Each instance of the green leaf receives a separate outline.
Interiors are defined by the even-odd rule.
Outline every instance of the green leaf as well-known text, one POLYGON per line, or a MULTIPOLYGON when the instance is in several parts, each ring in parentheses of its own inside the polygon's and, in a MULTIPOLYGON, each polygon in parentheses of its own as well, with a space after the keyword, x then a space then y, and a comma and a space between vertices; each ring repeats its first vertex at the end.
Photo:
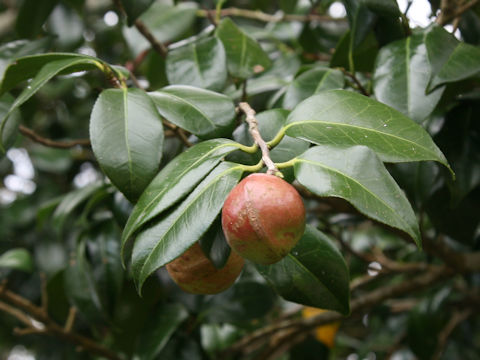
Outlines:
POLYGON ((441 27, 437 26, 432 26, 426 34, 425 43, 432 71, 430 81, 428 86, 428 90, 434 89, 440 85, 447 83, 459 81, 480 73, 480 63, 478 60, 480 57, 480 48, 457 40, 454 36, 441 27))
POLYGON ((232 76, 245 79, 255 74, 263 71, 271 66, 271 62, 268 56, 254 39, 249 36, 233 23, 229 18, 224 18, 217 28, 216 35, 222 42, 225 48, 227 59, 227 63, 228 71, 232 76))
POLYGON ((164 138, 162 121, 153 103, 143 90, 133 89, 109 89, 102 92, 98 98, 92 110, 90 122, 90 135, 93 151, 102 169, 112 182, 130 201, 135 202, 156 174, 160 163, 164 138))
POLYGON ((142 226, 182 199, 187 194, 216 166, 225 155, 238 148, 238 144, 230 140, 224 139, 216 139, 199 143, 179 155, 166 165, 151 182, 139 199, 137 203, 133 209, 122 234, 122 258, 125 259, 126 255, 125 247, 128 241, 134 233, 142 226))
POLYGON ((0 83, 3 82, 4 73, 8 66, 11 65, 14 60, 24 56, 42 52, 47 48, 51 41, 51 38, 46 37, 34 41, 18 40, 7 43, 0 46, 0 83))
POLYGON ((343 88, 344 84, 344 76, 342 72, 338 70, 321 67, 316 67, 300 74, 288 87, 283 99, 283 107, 287 109, 292 109, 299 103, 312 95, 319 93, 326 90, 339 89, 343 88))
POLYGON ((166 63, 166 72, 168 80, 171 84, 183 84, 208 89, 215 91, 221 91, 224 87, 227 76, 226 61, 226 56, 224 48, 221 42, 218 38, 213 37, 198 40, 168 52, 166 63))
POLYGON ((287 119, 286 134, 292 136, 302 138, 317 144, 358 145, 365 145, 375 151, 382 161, 391 162, 402 162, 428 160, 438 161, 449 168, 448 162, 425 130, 410 119, 399 112, 387 106, 372 99, 353 92, 341 90, 333 90, 312 96, 297 106, 287 119))
POLYGON ((139 294, 146 278, 157 269, 173 260, 184 252, 207 231, 219 213, 227 196, 239 180, 243 172, 243 166, 233 163, 223 162, 216 167, 196 188, 175 210, 150 227, 140 232, 135 239, 132 256, 132 272, 139 294))
POLYGON ((26 272, 32 272, 34 267, 32 258, 30 254, 26 249, 20 248, 16 248, 7 251, 0 255, 0 268, 5 268, 23 271, 26 272))
POLYGON ((351 31, 347 31, 343 37, 339 41, 330 62, 330 68, 341 67, 350 69, 353 62, 355 72, 356 71, 371 72, 378 52, 378 44, 373 32, 370 32, 363 41, 351 50, 351 46, 353 46, 351 31))
POLYGON ((208 257, 215 267, 219 269, 224 267, 227 262, 231 252, 231 250, 226 240, 225 234, 224 234, 221 222, 221 216, 219 215, 210 227, 199 240, 200 245, 204 254, 208 257))
POLYGON ((53 225, 56 229, 59 234, 63 231, 64 224, 68 217, 72 215, 74 210, 81 204, 97 192, 102 190, 106 185, 99 183, 95 183, 73 191, 72 191, 65 196, 56 208, 52 216, 53 225))
POLYGON ((393 179, 377 156, 369 148, 362 146, 355 146, 351 147, 341 146, 324 145, 311 148, 295 160, 295 175, 298 181, 309 190, 319 196, 329 197, 330 196, 343 198, 348 201, 364 215, 405 232, 413 238, 419 247, 421 247, 421 238, 416 217, 408 201, 400 188, 393 179))
POLYGON ((15 30, 16 30, 20 37, 27 38, 31 38, 39 34, 44 23, 52 11, 59 1, 60 0, 45 0, 41 1, 33 0, 24 0, 19 10, 16 20, 15 30))
MULTIPOLYGON (((139 18, 145 25, 156 39, 162 43, 174 41, 184 34, 192 25, 195 21, 198 4, 194 2, 182 2, 175 6, 170 5, 168 2, 156 1, 139 18)), ((124 28, 124 36, 130 46, 136 54, 150 47, 150 44, 144 37, 134 26, 130 28, 124 28)))
POLYGON ((154 0, 121 0, 124 9, 127 16, 127 20, 128 26, 132 26, 137 18, 150 7, 154 0))
POLYGON ((3 132, 1 135, 0 142, 3 146, 0 149, 0 154, 4 154, 13 144, 16 138, 17 134, 18 125, 20 120, 20 114, 18 110, 13 111, 10 116, 7 122, 7 118, 5 116, 8 112, 15 100, 10 94, 4 94, 0 99, 0 118, 3 119, 0 123, 0 127, 3 127, 3 132), (5 126, 4 127, 3 122, 6 122, 5 126))
MULTIPOLYGON (((3 139, 3 133, 9 121, 9 116, 39 90, 44 85, 52 78, 60 73, 64 74, 68 72, 73 72, 83 70, 88 70, 99 66, 99 61, 94 58, 85 56, 70 56, 61 60, 55 60, 47 63, 41 68, 33 79, 17 98, 15 99, 8 112, 4 115, 0 121, 0 139, 3 139)), ((19 75, 18 72, 22 70, 22 66, 17 66, 14 64, 7 68, 2 86, 2 90, 12 82, 10 75, 11 73, 14 81, 23 80, 25 79, 24 75, 19 75)), ((4 150, 5 146, 0 143, 0 150, 4 150)), ((34 61, 32 62, 28 62, 30 66, 34 63, 39 63, 34 61)), ((29 69, 31 73, 35 69, 29 69)))
POLYGON ((326 235, 308 224, 301 239, 288 255, 277 263, 267 266, 255 264, 257 269, 283 298, 300 304, 338 311, 345 315, 349 313, 349 274, 347 266, 340 252, 326 235))
POLYGON ((228 136, 233 129, 235 117, 235 108, 232 100, 225 95, 202 89, 188 86, 178 85, 180 86, 169 86, 148 94, 152 99, 161 115, 174 124, 204 139, 228 136))
POLYGON ((70 266, 65 270, 64 281, 65 292, 71 304, 77 308, 82 315, 92 322, 105 321, 105 311, 99 295, 98 289, 94 281, 91 267, 86 258, 86 244, 84 240, 79 242, 74 258, 70 260, 70 266))
POLYGON ((424 34, 420 32, 412 35, 408 38, 391 43, 380 50, 377 58, 373 75, 373 86, 375 95, 377 100, 394 108, 419 123, 429 116, 436 106, 442 95, 445 87, 439 88, 427 95, 426 90, 431 74, 430 64, 427 55, 427 50, 424 41, 424 34))
POLYGON ((157 359, 160 352, 165 346, 173 334, 177 329, 188 317, 188 313, 184 306, 178 303, 174 304, 161 304, 159 308, 152 315, 149 319, 146 325, 140 334, 135 353, 134 359, 149 360, 157 359))
POLYGON ((401 12, 396 1, 394 0, 364 0, 361 2, 367 6, 370 10, 380 15, 385 15, 391 17, 397 17, 401 16, 401 12))
MULTIPOLYGON (((29 79, 42 72, 42 75, 35 77, 36 81, 44 81, 42 85, 54 76, 58 74, 64 75, 70 73, 86 70, 93 70, 98 68, 100 64, 104 64, 101 60, 85 55, 73 53, 46 53, 48 54, 31 55, 18 58, 7 67, 5 71, 0 90, 0 94, 5 93, 21 82, 29 79), (42 69, 51 62, 56 64, 49 66, 48 70, 42 69), (63 67, 57 69, 57 66, 63 67)), ((30 82, 30 91, 34 85, 30 82)))

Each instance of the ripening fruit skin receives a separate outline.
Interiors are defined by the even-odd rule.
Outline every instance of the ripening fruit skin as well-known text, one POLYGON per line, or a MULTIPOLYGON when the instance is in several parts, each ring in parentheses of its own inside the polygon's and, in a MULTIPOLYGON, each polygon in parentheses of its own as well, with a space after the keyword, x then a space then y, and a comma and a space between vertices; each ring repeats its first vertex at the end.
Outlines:
POLYGON ((293 186, 276 176, 258 173, 247 176, 229 194, 224 204, 222 212, 222 227, 227 240, 232 249, 246 259, 259 264, 266 265, 272 264, 284 258, 296 244, 304 233, 305 227, 305 208, 301 197, 293 186))
POLYGON ((217 294, 229 288, 235 281, 240 274, 244 265, 244 259, 232 250, 226 264, 223 268, 217 269, 208 258, 204 254, 198 241, 182 255, 165 266, 167 271, 176 284, 185 291, 194 294, 217 294))

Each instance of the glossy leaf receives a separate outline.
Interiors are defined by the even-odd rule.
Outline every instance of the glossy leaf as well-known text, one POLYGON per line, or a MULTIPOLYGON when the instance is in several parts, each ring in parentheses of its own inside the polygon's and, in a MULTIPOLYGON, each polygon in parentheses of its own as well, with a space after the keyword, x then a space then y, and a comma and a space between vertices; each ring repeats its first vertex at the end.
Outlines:
POLYGON ((176 49, 169 51, 166 60, 166 72, 168 80, 172 84, 181 84, 194 86, 215 91, 221 91, 224 87, 227 76, 226 61, 226 54, 222 43, 218 38, 212 37, 193 42, 176 49))
POLYGON ((150 7, 154 0, 121 0, 124 9, 127 16, 127 22, 129 26, 132 26, 137 18, 150 7))
POLYGON ((174 304, 161 304, 159 308, 153 313, 142 332, 140 334, 134 359, 148 360, 159 359, 158 355, 165 346, 173 334, 177 329, 188 317, 188 312, 181 304, 178 303, 174 304))
POLYGON ((26 249, 20 248, 17 248, 6 251, 0 255, 0 269, 3 268, 18 270, 26 272, 32 272, 34 267, 32 258, 30 254, 26 249))
POLYGON ((379 53, 377 58, 373 75, 373 86, 375 95, 377 100, 394 108, 419 123, 429 116, 436 106, 442 95, 445 88, 440 88, 426 95, 426 90, 431 74, 431 70, 424 41, 424 33, 416 33, 407 38, 394 42, 382 48, 379 53))
POLYGON ((268 56, 257 42, 243 31, 228 18, 224 18, 217 28, 216 35, 222 42, 226 51, 228 72, 233 76, 244 79, 248 78, 254 74, 259 73, 267 69, 271 66, 271 62, 268 56))
POLYGON ((219 162, 226 154, 237 149, 237 144, 232 141, 224 139, 216 139, 199 143, 176 157, 158 173, 158 175, 154 178, 141 196, 133 209, 122 234, 122 258, 125 259, 126 255, 125 247, 127 242, 136 231, 146 223, 179 201, 191 191, 219 162))
MULTIPOLYGON (((84 70, 92 70, 97 69, 102 62, 96 58, 80 54, 72 53, 46 53, 48 54, 31 55, 18 58, 6 68, 0 90, 0 94, 5 93, 21 82, 34 77, 38 83, 42 80, 43 84, 57 74, 66 74, 84 70), (56 63, 50 66, 44 70, 44 67, 50 63, 56 63), (57 69, 58 65, 62 67, 57 69), (63 60, 63 62, 56 62, 63 60)), ((32 90, 34 84, 30 83, 30 89, 25 90, 32 90)))
POLYGON ((3 132, 0 138, 0 154, 4 154, 13 144, 16 138, 18 126, 20 119, 20 114, 18 110, 13 111, 8 119, 5 116, 8 112, 14 102, 14 98, 9 94, 4 94, 0 99, 0 118, 3 119, 0 123, 0 127, 3 127, 3 132), (3 122, 6 122, 5 126, 2 126, 3 122))
POLYGON ((52 221, 54 226, 60 234, 63 230, 64 224, 69 216, 72 216, 73 212, 80 204, 84 202, 94 194, 98 191, 100 191, 106 186, 100 183, 95 183, 72 191, 65 196, 56 208, 52 216, 52 221))
POLYGON ((382 161, 391 162, 402 162, 428 160, 438 161, 448 167, 447 160, 423 128, 399 112, 368 97, 352 92, 340 90, 334 90, 312 96, 297 106, 287 119, 286 134, 292 136, 302 138, 317 144, 358 145, 365 145, 375 151, 382 161))
POLYGON ((235 110, 232 100, 225 95, 202 89, 189 86, 169 86, 149 94, 156 106, 159 113, 169 121, 182 128, 202 138, 212 138, 226 136, 230 134, 234 124, 235 110))
POLYGON ((346 314, 350 313, 349 300, 349 274, 347 266, 340 252, 326 235, 308 224, 303 237, 287 256, 271 266, 255 265, 258 270, 281 296, 287 300, 310 306, 333 310, 346 314))
POLYGON ((447 83, 459 81, 480 73, 480 63, 478 60, 480 57, 480 48, 457 40, 454 36, 441 27, 434 26, 426 33, 425 42, 429 60, 432 68, 432 72, 430 82, 428 86, 429 90, 434 89, 440 85, 447 83))
POLYGON ((155 224, 139 233, 135 240, 132 256, 132 272, 139 293, 146 278, 157 269, 173 260, 184 252, 206 232, 219 213, 227 196, 231 190, 238 182, 243 172, 243 167, 233 163, 223 162, 216 167, 196 188, 177 208, 155 224))
MULTIPOLYGON (((8 112, 4 115, 0 121, 0 138, 3 138, 3 133, 9 121, 9 116, 32 96, 53 77, 61 73, 72 72, 82 70, 87 70, 99 66, 99 61, 94 58, 83 56, 68 56, 66 59, 51 61, 44 65, 38 72, 31 82, 29 84, 15 100, 11 106, 8 112)), ((13 80, 9 77, 11 73, 13 78, 16 82, 20 79, 23 80, 25 76, 16 74, 21 70, 21 67, 16 67, 12 65, 7 68, 2 85, 2 91, 5 87, 5 82, 7 85, 13 80)), ((0 144, 0 150, 4 149, 4 145, 0 144)))
POLYGON ((343 88, 344 84, 344 76, 342 72, 338 70, 321 67, 317 67, 302 73, 289 85, 283 99, 283 107, 287 109, 292 109, 299 103, 309 97, 322 91, 343 88))
POLYGON ((353 63, 354 67, 354 71, 358 71, 371 72, 378 52, 378 44, 372 31, 365 37, 363 41, 351 50, 351 46, 353 46, 352 34, 351 31, 347 31, 343 37, 339 41, 330 62, 330 68, 341 67, 349 69, 353 63))
POLYGON ((161 119, 155 107, 150 99, 141 89, 109 89, 102 92, 98 98, 92 110, 90 121, 90 135, 93 152, 104 172, 118 189, 132 202, 136 201, 146 187, 157 173, 161 158, 163 143, 163 127, 161 119))
POLYGON ((362 146, 355 146, 351 147, 324 145, 311 148, 295 160, 295 177, 305 187, 316 195, 326 197, 339 197, 348 201, 364 215, 405 232, 413 238, 419 247, 421 247, 421 238, 417 220, 410 204, 400 188, 393 179, 377 156, 369 148, 362 146))
MULTIPOLYGON (((3 81, 3 77, 4 73, 8 66, 12 64, 14 60, 25 56, 43 52, 51 42, 51 39, 47 37, 33 41, 18 40, 6 43, 0 46, 0 83, 4 82, 3 81)), ((3 89, 3 84, 1 84, 0 89, 3 89)))

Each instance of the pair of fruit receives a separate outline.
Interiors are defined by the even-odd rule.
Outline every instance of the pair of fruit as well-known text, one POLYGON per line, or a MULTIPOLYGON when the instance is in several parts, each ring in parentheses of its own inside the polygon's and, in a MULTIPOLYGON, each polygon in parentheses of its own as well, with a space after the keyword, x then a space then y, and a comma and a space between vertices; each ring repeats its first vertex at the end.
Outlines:
POLYGON ((232 285, 242 270, 244 263, 244 258, 256 263, 265 265, 272 264, 280 260, 289 253, 303 234, 305 225, 305 210, 302 199, 293 186, 276 176, 264 174, 251 174, 240 182, 229 194, 222 209, 222 227, 228 243, 232 250, 225 266, 218 270, 204 254, 199 244, 195 244, 182 255, 170 263, 166 267, 172 279, 185 291, 200 294, 213 294, 223 291, 232 285))

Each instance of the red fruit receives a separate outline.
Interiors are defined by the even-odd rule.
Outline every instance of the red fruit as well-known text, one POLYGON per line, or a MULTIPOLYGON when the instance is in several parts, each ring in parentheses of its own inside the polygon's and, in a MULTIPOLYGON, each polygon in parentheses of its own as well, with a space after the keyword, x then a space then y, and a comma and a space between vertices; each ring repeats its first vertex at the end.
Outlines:
POLYGON ((241 256, 256 263, 267 265, 277 262, 289 253, 304 233, 305 225, 305 208, 301 197, 293 186, 276 176, 258 173, 250 175, 244 179, 231 191, 224 204, 222 212, 222 227, 228 243, 241 256))
POLYGON ((217 269, 205 255, 202 250, 198 242, 197 242, 178 258, 166 265, 166 268, 170 276, 184 291, 195 294, 215 294, 224 291, 232 285, 241 272, 245 260, 232 250, 226 264, 223 268, 217 269))

